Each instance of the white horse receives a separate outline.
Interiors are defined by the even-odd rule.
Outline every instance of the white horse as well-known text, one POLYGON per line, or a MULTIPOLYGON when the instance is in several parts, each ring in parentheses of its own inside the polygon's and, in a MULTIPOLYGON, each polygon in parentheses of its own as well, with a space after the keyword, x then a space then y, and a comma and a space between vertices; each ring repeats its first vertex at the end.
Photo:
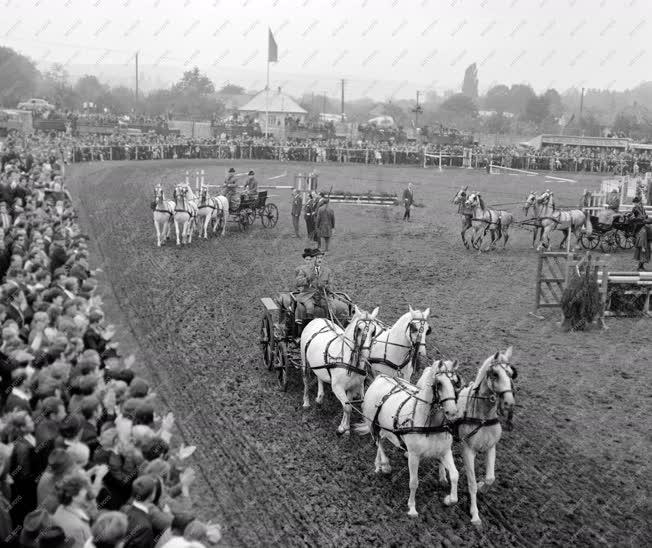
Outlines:
MULTIPOLYGON (((467 478, 470 501, 470 514, 472 523, 478 527, 481 523, 477 506, 477 490, 495 483, 495 474, 496 446, 501 436, 502 428, 496 413, 507 414, 510 422, 512 409, 515 404, 512 380, 517 378, 517 370, 509 364, 512 354, 511 346, 504 352, 498 352, 486 360, 480 368, 474 382, 460 391, 458 397, 456 425, 462 445, 462 455, 467 478), (475 457, 477 453, 486 450, 485 477, 484 482, 476 483, 475 468, 475 457)), ((440 466, 440 480, 446 478, 440 466)))
POLYGON ((473 210, 465 205, 467 194, 468 186, 465 186, 458 191, 455 195, 452 202, 453 204, 458 205, 458 212, 462 217, 462 224, 461 235, 463 243, 468 250, 469 247, 469 243, 466 239, 466 233, 472 226, 471 220, 473 216, 473 210))
POLYGON ((192 235, 197 215, 197 208, 196 203, 189 198, 189 194, 194 196, 191 189, 186 185, 180 185, 175 187, 174 194, 175 205, 174 212, 174 221, 176 233, 177 246, 181 243, 191 243, 192 239, 192 235))
POLYGON ((513 216, 510 212, 490 209, 486 209, 483 199, 479 193, 471 193, 465 203, 466 207, 472 208, 473 212, 472 223, 474 230, 472 237, 472 242, 473 246, 482 251, 482 240, 487 231, 491 233, 491 242, 486 249, 495 249, 496 244, 503 238, 503 248, 504 250, 509 238, 509 228, 513 220, 513 216))
POLYGON ((459 475, 454 463, 452 451, 452 423, 447 422, 455 417, 457 411, 455 391, 448 368, 457 364, 444 364, 440 361, 435 361, 432 366, 425 368, 416 386, 404 380, 380 375, 372 383, 366 392, 362 409, 365 423, 355 428, 357 434, 372 433, 377 446, 377 453, 375 461, 375 472, 390 473, 391 466, 382 446, 383 439, 389 439, 395 446, 404 450, 408 459, 410 495, 408 500, 409 516, 417 516, 415 497, 418 484, 418 472, 420 460, 429 457, 438 459, 448 472, 451 483, 450 493, 444 498, 444 504, 451 505, 457 503, 457 484, 459 475))
POLYGON ((154 193, 154 205, 153 218, 155 226, 157 238, 157 246, 160 247, 163 241, 168 239, 174 215, 175 205, 174 201, 165 200, 163 188, 159 185, 156 185, 154 193))
POLYGON ((343 408, 343 418, 337 430, 338 434, 348 434, 350 430, 351 396, 356 395, 362 397, 366 372, 366 360, 368 356, 372 338, 375 333, 378 307, 371 313, 360 310, 356 305, 352 319, 345 330, 329 320, 317 318, 309 322, 303 330, 300 342, 304 387, 303 408, 310 408, 308 389, 310 371, 314 371, 318 381, 318 392, 315 402, 321 405, 324 395, 324 383, 330 383, 332 391, 341 403, 343 408))
POLYGON ((368 360, 374 374, 384 374, 391 377, 397 376, 410 381, 419 359, 427 360, 426 347, 426 337, 432 330, 427 321, 430 314, 429 308, 424 311, 415 310, 410 306, 409 311, 399 318, 392 327, 383 329, 376 334, 372 341, 368 360))
POLYGON ((202 186, 200 190, 199 201, 197 208, 198 224, 200 232, 200 237, 209 238, 207 233, 210 222, 213 221, 213 234, 221 230, 221 235, 224 236, 226 227, 227 216, 229 207, 227 198, 224 196, 209 197, 208 192, 208 187, 202 186))
POLYGON ((533 227, 534 228, 532 244, 532 248, 536 248, 537 237, 540 242, 543 232, 543 228, 540 217, 539 208, 537 204, 537 200, 538 198, 536 192, 531 191, 525 200, 524 211, 525 219, 528 221, 534 222, 533 227))
POLYGON ((550 248, 550 233, 554 230, 560 230, 565 234, 560 244, 560 249, 563 249, 566 241, 572 231, 576 238, 576 246, 579 246, 582 232, 586 225, 587 233, 591 233, 590 220, 587 225, 587 217, 584 212, 578 209, 573 209, 569 211, 563 211, 555 209, 554 194, 549 190, 547 190, 535 200, 535 214, 540 218, 543 230, 538 250, 550 248))

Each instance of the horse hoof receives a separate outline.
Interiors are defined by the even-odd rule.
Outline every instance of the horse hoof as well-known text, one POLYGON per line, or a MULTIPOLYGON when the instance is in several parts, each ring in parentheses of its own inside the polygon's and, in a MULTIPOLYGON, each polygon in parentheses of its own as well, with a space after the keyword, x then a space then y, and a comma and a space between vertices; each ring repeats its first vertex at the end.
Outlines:
POLYGON ((391 472, 391 465, 387 464, 383 465, 381 465, 381 470, 384 475, 389 475, 391 472))
POLYGON ((447 495, 444 500, 445 507, 446 506, 451 506, 457 503, 458 502, 457 498, 453 498, 449 495, 447 495))
POLYGON ((337 435, 340 436, 349 436, 350 434, 350 430, 340 430, 338 427, 337 431, 337 435))
POLYGON ((418 511, 417 513, 416 509, 410 509, 408 512, 408 516, 413 517, 418 517, 418 511))
POLYGON ((478 518, 475 520, 471 520, 472 525, 476 527, 477 529, 481 529, 482 527, 482 523, 480 519, 478 518))
POLYGON ((304 408, 302 409, 308 409, 310 408, 310 404, 308 403, 304 403, 302 407, 304 408))

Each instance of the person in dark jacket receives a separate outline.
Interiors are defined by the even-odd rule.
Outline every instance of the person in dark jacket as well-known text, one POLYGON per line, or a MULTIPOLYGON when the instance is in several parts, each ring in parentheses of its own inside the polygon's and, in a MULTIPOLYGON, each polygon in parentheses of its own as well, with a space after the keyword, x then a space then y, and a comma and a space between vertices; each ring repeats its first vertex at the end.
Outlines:
POLYGON ((302 193, 298 189, 294 189, 292 197, 292 204, 291 213, 294 231, 297 238, 301 237, 300 236, 299 231, 299 224, 302 210, 303 206, 303 200, 302 193))
POLYGON ((7 415, 7 422, 9 430, 9 441, 14 443, 14 447, 9 466, 9 473, 13 481, 11 493, 12 497, 12 507, 10 511, 13 523, 23 523, 25 516, 36 507, 37 497, 37 485, 40 475, 36 460, 36 441, 33 435, 34 429, 34 424, 30 415, 25 411, 17 411, 7 415))
POLYGON ((329 206, 329 199, 326 197, 322 199, 322 203, 317 212, 315 219, 315 228, 316 236, 318 239, 318 249, 322 249, 322 240, 323 242, 323 251, 328 253, 330 240, 335 230, 335 218, 334 213, 329 206))
POLYGON ((405 221, 410 221, 410 216, 411 208, 414 202, 413 187, 412 183, 409 183, 407 189, 404 190, 402 198, 404 207, 405 209, 403 219, 405 221))
POLYGON ((128 539, 123 548, 154 548, 156 541, 155 541, 153 524, 147 504, 154 501, 156 495, 157 483, 156 479, 149 475, 145 475, 137 478, 134 482, 132 490, 132 502, 124 507, 123 506, 122 512, 127 515, 128 523, 128 539))

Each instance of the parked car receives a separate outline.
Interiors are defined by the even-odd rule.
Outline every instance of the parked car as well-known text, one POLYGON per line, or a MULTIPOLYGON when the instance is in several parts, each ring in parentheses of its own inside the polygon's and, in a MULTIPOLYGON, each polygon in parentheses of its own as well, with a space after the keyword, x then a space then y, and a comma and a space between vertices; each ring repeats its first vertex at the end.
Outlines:
POLYGON ((31 98, 27 101, 19 103, 17 107, 20 110, 41 111, 45 111, 54 110, 55 106, 42 99, 31 98))

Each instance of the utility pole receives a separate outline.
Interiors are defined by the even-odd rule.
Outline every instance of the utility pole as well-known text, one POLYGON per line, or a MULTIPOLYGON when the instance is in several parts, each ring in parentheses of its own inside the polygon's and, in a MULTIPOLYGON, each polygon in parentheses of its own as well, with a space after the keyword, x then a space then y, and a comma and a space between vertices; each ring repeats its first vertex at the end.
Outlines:
POLYGON ((343 123, 345 118, 344 97, 344 84, 345 80, 343 78, 341 81, 341 120, 343 123))
POLYGON ((138 101, 139 93, 139 74, 138 57, 139 55, 138 50, 135 54, 135 72, 136 70, 135 79, 135 92, 136 102, 138 101))
POLYGON ((423 111, 422 107, 419 105, 419 101, 420 91, 416 90, 416 105, 414 109, 412 109, 412 111, 415 115, 415 120, 414 124, 415 128, 415 140, 418 144, 419 140, 418 135, 418 118, 419 114, 423 111))
POLYGON ((582 126, 583 103, 583 98, 585 89, 584 86, 582 89, 581 87, 580 107, 578 124, 582 133, 583 137, 584 133, 582 126))

